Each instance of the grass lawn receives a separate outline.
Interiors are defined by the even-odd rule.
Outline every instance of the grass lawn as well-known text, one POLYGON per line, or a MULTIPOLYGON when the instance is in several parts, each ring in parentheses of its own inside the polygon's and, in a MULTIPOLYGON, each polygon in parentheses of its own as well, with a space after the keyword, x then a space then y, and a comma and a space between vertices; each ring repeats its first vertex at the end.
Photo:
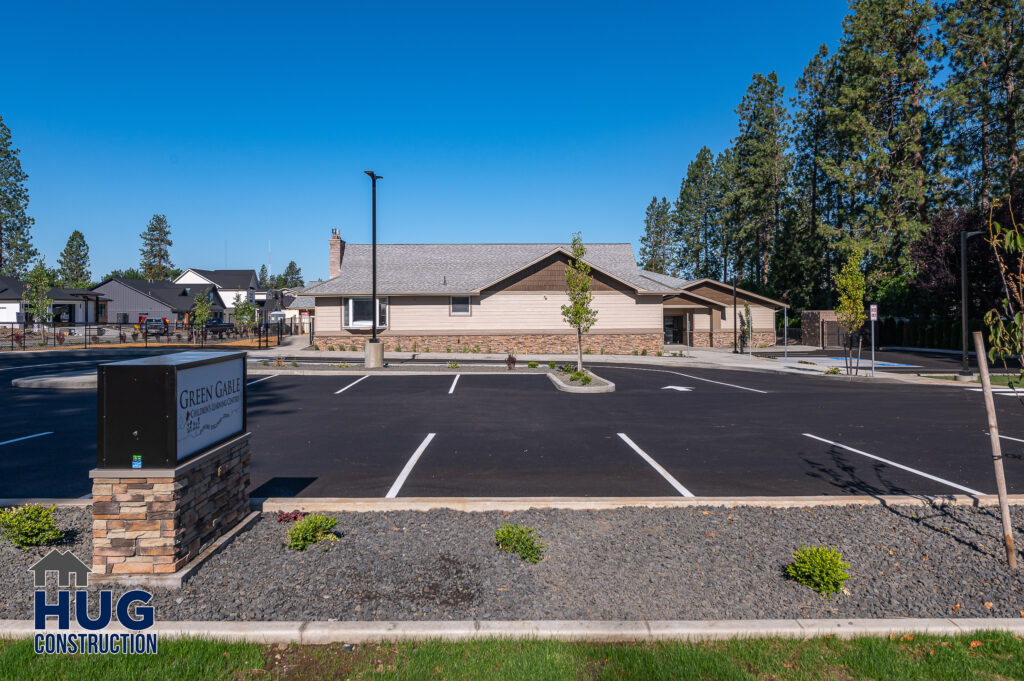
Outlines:
POLYGON ((154 657, 91 656, 35 656, 30 641, 0 642, 0 680, 34 679, 182 681, 278 679, 300 681, 347 679, 442 680, 589 680, 632 679, 647 681, 678 679, 828 681, 866 679, 892 681, 915 680, 1024 679, 1024 641, 1018 636, 999 633, 981 633, 964 637, 905 636, 900 638, 822 639, 809 640, 759 639, 693 643, 601 644, 498 640, 447 643, 438 641, 362 646, 347 652, 340 646, 266 646, 193 640, 160 642, 160 653, 154 657))

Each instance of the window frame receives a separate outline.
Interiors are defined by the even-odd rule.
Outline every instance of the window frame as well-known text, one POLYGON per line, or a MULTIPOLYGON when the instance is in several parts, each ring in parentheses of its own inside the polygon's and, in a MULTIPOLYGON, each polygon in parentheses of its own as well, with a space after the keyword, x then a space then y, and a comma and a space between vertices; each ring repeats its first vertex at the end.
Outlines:
MULTIPOLYGON (((343 298, 342 323, 343 328, 355 330, 368 330, 373 328, 373 322, 368 320, 359 322, 354 321, 354 301, 372 301, 372 296, 353 296, 343 298)), ((374 319, 377 329, 386 329, 388 325, 388 296, 378 296, 374 313, 374 319)))
POLYGON ((472 316, 472 296, 468 295, 462 296, 449 296, 449 316, 472 316), (456 312, 454 309, 454 298, 465 298, 467 308, 466 312, 456 312))

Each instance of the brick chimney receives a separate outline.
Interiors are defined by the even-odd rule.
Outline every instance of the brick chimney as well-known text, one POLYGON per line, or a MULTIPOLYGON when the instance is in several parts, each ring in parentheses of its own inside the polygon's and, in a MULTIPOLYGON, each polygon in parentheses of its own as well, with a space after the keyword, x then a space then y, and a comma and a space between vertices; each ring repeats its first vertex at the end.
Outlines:
POLYGON ((329 242, 329 278, 334 278, 340 276, 345 247, 345 241, 340 238, 340 230, 336 228, 332 228, 332 233, 329 242))

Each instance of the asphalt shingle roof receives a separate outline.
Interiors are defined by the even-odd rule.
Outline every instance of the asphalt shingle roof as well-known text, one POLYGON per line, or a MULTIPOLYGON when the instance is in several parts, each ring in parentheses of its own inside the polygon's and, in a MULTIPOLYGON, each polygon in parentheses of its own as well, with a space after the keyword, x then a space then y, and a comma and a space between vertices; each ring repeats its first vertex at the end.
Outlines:
MULTIPOLYGON (((115 281, 145 294, 167 305, 174 311, 186 311, 192 308, 196 296, 209 290, 212 286, 201 284, 176 284, 170 281, 162 280, 150 280, 126 278, 112 278, 107 281, 115 281)), ((213 304, 222 307, 219 292, 213 304)))
MULTIPOLYGON (((383 295, 421 293, 442 294, 474 292, 493 284, 560 248, 570 250, 567 244, 538 243, 534 244, 377 244, 377 270, 378 292, 383 295)), ((670 293, 677 287, 669 287, 656 280, 641 276, 636 264, 631 245, 627 243, 586 244, 586 261, 599 270, 621 280, 642 291, 670 293)), ((346 244, 340 276, 306 288, 301 292, 308 295, 341 294, 367 294, 371 287, 371 246, 367 244, 346 244)))
POLYGON ((692 281, 645 270, 639 272, 641 276, 663 286, 674 289, 679 289, 684 287, 692 281))
POLYGON ((218 288, 236 290, 247 289, 256 273, 255 270, 233 270, 229 269, 217 270, 208 270, 193 268, 189 268, 194 272, 213 282, 218 288))

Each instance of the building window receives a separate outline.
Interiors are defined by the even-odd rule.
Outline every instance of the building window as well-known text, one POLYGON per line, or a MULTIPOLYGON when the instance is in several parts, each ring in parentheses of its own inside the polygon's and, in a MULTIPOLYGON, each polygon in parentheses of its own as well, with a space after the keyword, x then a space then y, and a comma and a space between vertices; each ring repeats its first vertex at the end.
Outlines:
POLYGON ((455 316, 467 316, 471 314, 471 305, 469 296, 450 296, 450 315, 455 316))
MULTIPOLYGON (((374 311, 371 297, 354 297, 343 300, 343 327, 348 328, 371 328, 374 311)), ((388 323, 387 314, 387 298, 378 298, 376 321, 377 328, 386 328, 388 323)))

